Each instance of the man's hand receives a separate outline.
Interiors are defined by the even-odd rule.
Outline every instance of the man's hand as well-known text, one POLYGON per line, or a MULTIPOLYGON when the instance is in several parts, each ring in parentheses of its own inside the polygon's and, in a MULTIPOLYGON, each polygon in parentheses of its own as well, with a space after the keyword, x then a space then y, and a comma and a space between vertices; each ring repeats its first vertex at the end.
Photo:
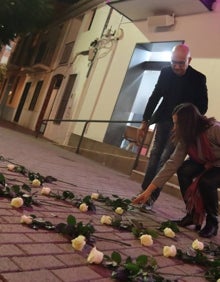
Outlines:
POLYGON ((140 145, 142 144, 143 139, 146 135, 147 129, 148 131, 148 126, 147 122, 142 122, 142 123, 138 129, 137 132, 137 144, 140 145))

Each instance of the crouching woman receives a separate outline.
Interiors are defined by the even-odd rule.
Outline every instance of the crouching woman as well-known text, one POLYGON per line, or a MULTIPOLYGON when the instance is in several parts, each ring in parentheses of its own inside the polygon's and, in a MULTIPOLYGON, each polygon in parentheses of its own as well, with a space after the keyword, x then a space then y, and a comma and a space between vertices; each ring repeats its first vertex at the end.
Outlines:
POLYGON ((173 142, 175 142, 176 147, 174 152, 170 158, 158 173, 144 192, 137 196, 133 201, 134 204, 145 203, 148 199, 153 191, 158 187, 162 187, 170 178, 175 173, 177 173, 181 193, 185 203, 187 212, 185 217, 175 222, 180 226, 184 227, 195 224, 200 236, 207 238, 217 235, 218 227, 218 189, 220 186, 220 123, 213 118, 209 118, 200 114, 197 108, 192 103, 184 103, 175 108, 172 116, 174 125, 173 136, 173 142), (200 231, 201 225, 203 227, 200 231))

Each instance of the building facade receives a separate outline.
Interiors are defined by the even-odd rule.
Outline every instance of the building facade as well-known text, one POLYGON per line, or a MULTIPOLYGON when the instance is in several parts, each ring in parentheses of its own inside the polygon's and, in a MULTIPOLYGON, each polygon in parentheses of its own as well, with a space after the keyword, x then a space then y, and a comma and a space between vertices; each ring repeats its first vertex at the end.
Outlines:
POLYGON ((148 29, 145 21, 134 23, 113 9, 104 1, 90 1, 89 5, 79 5, 75 7, 47 28, 39 33, 35 34, 29 34, 25 37, 21 38, 10 58, 7 76, 0 93, 0 112, 1 118, 18 124, 29 129, 39 131, 47 138, 60 144, 67 145, 72 137, 81 135, 84 125, 84 120, 102 120, 107 122, 89 122, 85 132, 85 137, 92 140, 108 143, 120 147, 123 141, 123 133, 127 123, 107 123, 108 120, 120 121, 141 120, 143 111, 159 74, 160 68, 169 63, 169 56, 165 56, 177 42, 184 42, 190 46, 192 53, 192 66, 206 74, 209 93, 209 107, 208 114, 220 119, 220 115, 218 110, 220 86, 218 82, 220 62, 220 2, 216 1, 215 9, 209 13, 179 17, 175 19, 175 25, 165 30, 157 32, 148 29), (41 124, 44 119, 55 120, 41 124), (74 122, 64 122, 60 120, 74 120, 74 122))

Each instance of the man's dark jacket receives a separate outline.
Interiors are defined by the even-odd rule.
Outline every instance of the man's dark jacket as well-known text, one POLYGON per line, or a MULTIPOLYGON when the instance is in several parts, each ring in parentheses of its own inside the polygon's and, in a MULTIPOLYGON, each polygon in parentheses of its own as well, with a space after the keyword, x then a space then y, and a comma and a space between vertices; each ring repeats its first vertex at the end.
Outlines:
POLYGON ((208 106, 208 96, 206 83, 206 79, 205 75, 192 68, 191 66, 188 66, 186 73, 182 76, 177 76, 173 71, 171 67, 166 67, 162 69, 156 85, 155 86, 154 90, 147 103, 143 117, 143 120, 148 121, 150 120, 151 124, 163 121, 172 120, 172 112, 175 107, 179 104, 184 103, 193 103, 199 110, 201 114, 205 114, 207 110, 208 106), (162 100, 155 112, 155 110, 161 98, 162 100))

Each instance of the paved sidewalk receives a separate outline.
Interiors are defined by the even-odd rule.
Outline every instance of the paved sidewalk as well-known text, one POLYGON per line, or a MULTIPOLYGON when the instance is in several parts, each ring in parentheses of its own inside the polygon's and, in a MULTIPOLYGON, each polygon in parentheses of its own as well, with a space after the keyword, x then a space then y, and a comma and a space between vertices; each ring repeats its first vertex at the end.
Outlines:
MULTIPOLYGON (((120 252, 123 258, 130 256, 134 258, 142 254, 154 257, 158 264, 160 273, 164 273, 163 276, 172 281, 191 281, 195 282, 204 281, 204 270, 196 265, 186 264, 174 258, 164 258, 162 251, 164 245, 173 245, 185 251, 190 249, 192 242, 197 238, 205 243, 211 242, 209 239, 201 239, 192 228, 181 228, 174 239, 168 238, 159 233, 159 237, 154 239, 154 244, 149 247, 141 246, 140 241, 131 233, 114 229, 100 223, 101 216, 106 214, 114 217, 114 212, 100 204, 95 202, 97 208, 96 212, 81 213, 77 208, 51 198, 40 195, 41 188, 33 188, 40 200, 44 201, 43 205, 30 208, 23 208, 15 209, 10 206, 10 199, 0 198, 0 281, 27 282, 42 282, 47 281, 56 282, 61 281, 65 282, 69 281, 86 282, 92 281, 99 282, 107 282, 114 281, 110 278, 111 272, 100 265, 88 264, 86 260, 90 247, 88 246, 81 252, 74 250, 67 238, 54 232, 43 230, 35 230, 21 224, 20 219, 22 214, 32 214, 56 224, 66 221, 68 215, 72 215, 79 221, 83 221, 85 225, 90 221, 95 228, 97 236, 115 241, 96 239, 96 248, 109 256, 114 251, 120 252), (126 246, 120 242, 131 245, 126 246)), ((67 190, 71 190, 75 195, 82 197, 97 192, 110 197, 115 194, 121 197, 131 199, 140 189, 140 184, 130 180, 128 176, 110 169, 74 153, 59 147, 43 138, 36 138, 32 135, 19 132, 0 126, 0 155, 10 162, 22 165, 29 170, 42 175, 56 177, 58 181, 47 184, 54 192, 67 190)), ((160 223, 170 219, 181 218, 185 213, 183 201, 162 192, 160 197, 155 204, 153 211, 146 214, 140 212, 136 209, 123 216, 142 222, 147 228, 158 230, 160 223)), ((7 161, 0 161, 0 172, 4 174, 10 185, 27 181, 25 177, 20 174, 6 170, 7 161)), ((220 244, 219 232, 216 237, 212 238, 212 242, 220 244)))

